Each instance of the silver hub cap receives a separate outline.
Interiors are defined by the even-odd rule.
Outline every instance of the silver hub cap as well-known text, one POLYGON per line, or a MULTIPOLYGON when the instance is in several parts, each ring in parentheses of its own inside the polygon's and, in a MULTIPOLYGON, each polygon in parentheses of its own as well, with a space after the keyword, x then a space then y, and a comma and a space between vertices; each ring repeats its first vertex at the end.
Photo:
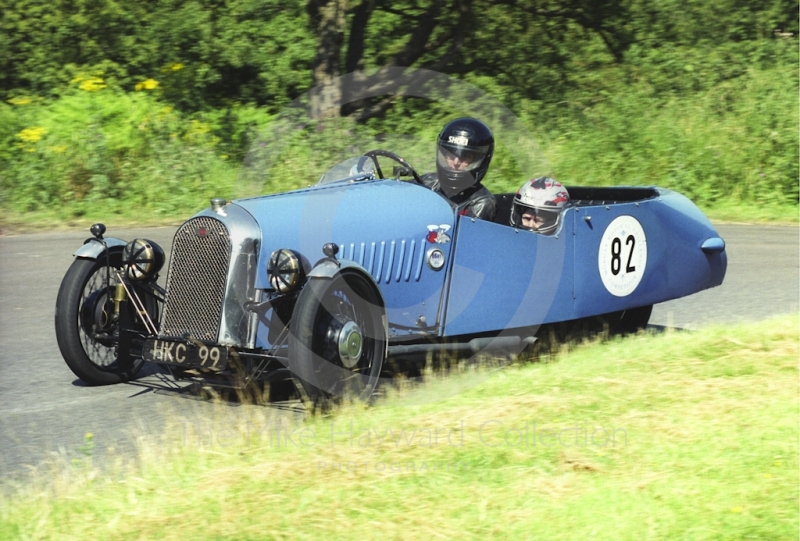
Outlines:
POLYGON ((343 327, 340 332, 338 341, 339 355, 344 366, 349 369, 355 367, 359 362, 362 352, 363 340, 361 330, 357 324, 352 321, 348 321, 343 327))

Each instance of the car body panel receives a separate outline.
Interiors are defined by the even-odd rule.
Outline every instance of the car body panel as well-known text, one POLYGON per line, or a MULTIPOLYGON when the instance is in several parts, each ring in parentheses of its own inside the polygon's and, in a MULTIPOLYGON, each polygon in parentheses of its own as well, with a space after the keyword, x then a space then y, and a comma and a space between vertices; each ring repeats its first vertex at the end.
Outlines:
MULTIPOLYGON (((555 235, 547 236, 494 223, 462 217, 459 223, 445 306, 446 314, 443 335, 451 336, 530 326, 582 318, 653 304, 688 295, 720 284, 724 277, 727 261, 723 242, 705 216, 685 197, 669 190, 657 189, 658 196, 639 200, 570 207, 564 211, 559 229, 555 235), (604 283, 601 271, 611 258, 602 242, 607 229, 619 218, 626 220, 635 219, 641 228, 638 249, 644 249, 646 257, 640 260, 638 283, 629 291, 613 293, 604 283), (703 251, 704 242, 713 247, 703 251)), ((636 266, 627 261, 629 247, 621 243, 620 263, 636 272, 636 266)))
POLYGON ((444 335, 451 336, 535 325, 572 318, 573 274, 573 240, 571 219, 563 221, 558 235, 546 236, 491 222, 461 217, 458 228, 456 246, 447 298, 444 335))
POLYGON ((235 201, 261 224, 262 238, 255 287, 259 289, 270 289, 265 263, 273 251, 280 248, 292 249, 303 255, 312 264, 323 257, 322 245, 334 241, 339 247, 338 259, 354 261, 364 268, 378 285, 384 297, 391 337, 438 334, 439 306, 446 275, 446 270, 433 271, 425 262, 427 251, 434 246, 442 250, 445 260, 449 262, 452 243, 441 237, 442 243, 430 242, 427 238, 433 225, 451 230, 455 219, 453 209, 442 197, 421 186, 406 182, 383 180, 328 185, 277 195, 235 201))
MULTIPOLYGON (((726 252, 705 253, 700 247, 718 234, 698 208, 686 198, 670 190, 652 189, 652 196, 639 200, 570 206, 564 212, 556 235, 547 236, 497 223, 459 216, 441 196, 415 184, 390 180, 376 181, 367 180, 325 185, 287 193, 235 201, 261 225, 261 240, 255 279, 256 290, 270 289, 265 263, 274 249, 289 248, 303 254, 309 266, 322 256, 321 246, 332 241, 341 249, 336 258, 355 262, 375 280, 385 300, 391 340, 410 339, 426 336, 459 336, 582 318, 670 300, 720 284, 725 274, 726 252), (610 293, 598 271, 602 237, 611 223, 619 217, 632 217, 639 223, 646 238, 646 266, 637 286, 623 295, 610 293), (430 247, 441 249, 447 263, 443 269, 435 272, 425 262, 430 247), (427 237, 435 225, 442 234, 433 242, 427 237)), ((258 346, 267 346, 266 331, 259 333, 258 346)))
MULTIPOLYGON (((724 252, 708 254, 701 249, 703 242, 719 236, 706 217, 686 198, 675 192, 659 189, 659 197, 638 202, 628 202, 575 208, 573 214, 575 238, 575 260, 583 263, 575 267, 575 319, 624 309, 653 304, 688 295, 720 284, 724 277, 728 258, 724 252), (615 219, 626 216, 633 217, 639 222, 646 236, 647 255, 645 269, 636 288, 627 295, 613 295, 604 284, 600 273, 601 243, 603 235, 615 219)), ((623 266, 627 253, 623 247, 623 266)))

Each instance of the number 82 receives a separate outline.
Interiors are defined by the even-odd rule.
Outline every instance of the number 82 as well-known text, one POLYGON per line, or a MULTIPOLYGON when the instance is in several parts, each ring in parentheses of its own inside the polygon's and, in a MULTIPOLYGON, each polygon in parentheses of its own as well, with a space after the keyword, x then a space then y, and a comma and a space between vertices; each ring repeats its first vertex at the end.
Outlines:
MULTIPOLYGON (((614 238, 611 244, 611 271, 614 276, 618 275, 621 269, 621 261, 622 241, 619 236, 614 238)), ((631 264, 635 245, 635 237, 632 235, 628 235, 625 241, 625 244, 630 246, 625 271, 628 273, 635 272, 636 268, 635 266, 631 264)))

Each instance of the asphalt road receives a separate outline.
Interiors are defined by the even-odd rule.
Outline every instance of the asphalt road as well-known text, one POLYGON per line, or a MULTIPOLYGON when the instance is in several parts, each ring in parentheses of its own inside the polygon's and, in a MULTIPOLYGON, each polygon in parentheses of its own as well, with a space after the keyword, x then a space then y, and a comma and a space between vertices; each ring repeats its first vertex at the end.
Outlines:
MULTIPOLYGON (((107 387, 87 387, 77 380, 61 358, 55 339, 53 320, 56 295, 62 278, 72 259, 72 253, 88 235, 85 231, 0 237, 0 424, 0 476, 16 475, 50 457, 70 457, 84 441, 84 435, 91 431, 99 448, 112 446, 123 449, 134 449, 138 435, 165 427, 165 409, 190 421, 211 404, 181 398, 158 371, 151 370, 135 382, 107 387)), ((718 230, 727 243, 729 262, 725 283, 720 287, 656 306, 650 324, 693 329, 706 323, 760 320, 778 314, 798 312, 800 274, 798 270, 800 238, 797 226, 719 225, 718 230)), ((138 236, 149 238, 169 249, 174 228, 158 228, 145 230, 110 230, 107 235, 128 239, 138 236)), ((275 415, 296 415, 298 410, 284 404, 274 404, 275 415)), ((243 410, 231 407, 232 416, 243 410)))

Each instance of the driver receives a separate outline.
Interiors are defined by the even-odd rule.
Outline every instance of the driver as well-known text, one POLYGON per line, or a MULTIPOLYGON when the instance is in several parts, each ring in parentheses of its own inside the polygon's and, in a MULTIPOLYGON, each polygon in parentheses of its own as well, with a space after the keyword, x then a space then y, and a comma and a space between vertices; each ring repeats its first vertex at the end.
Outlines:
POLYGON ((548 235, 555 233, 559 225, 561 213, 570 200, 568 192, 562 184, 549 177, 542 177, 526 181, 516 194, 513 200, 510 221, 512 226, 548 235))
POLYGON ((459 207, 459 214, 486 220, 493 220, 496 214, 496 199, 481 183, 489 167, 494 149, 494 140, 491 130, 483 123, 473 118, 464 117, 454 120, 445 125, 437 139, 436 172, 423 175, 421 178, 425 186, 442 195, 455 207, 459 207))

